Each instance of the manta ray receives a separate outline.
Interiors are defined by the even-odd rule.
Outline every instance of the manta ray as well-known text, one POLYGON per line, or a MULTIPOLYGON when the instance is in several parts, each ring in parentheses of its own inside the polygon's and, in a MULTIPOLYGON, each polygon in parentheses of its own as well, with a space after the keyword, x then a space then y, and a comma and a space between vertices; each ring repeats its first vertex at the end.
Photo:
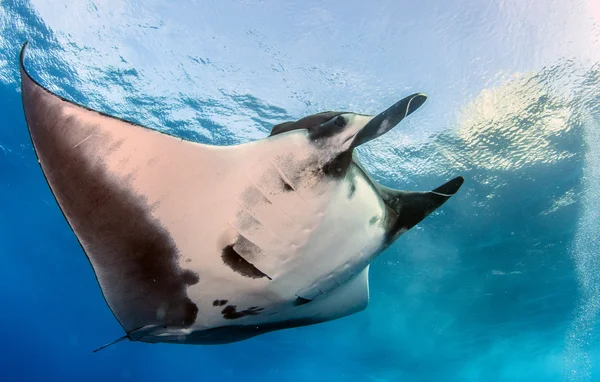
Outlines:
POLYGON ((56 95, 32 78, 24 66, 26 42, 20 53, 22 103, 30 137, 43 174, 56 201, 91 264, 104 299, 126 334, 121 339, 151 343, 222 344, 245 340, 272 331, 315 324, 344 317, 366 309, 369 299, 369 268, 372 261, 402 235, 442 205, 463 185, 463 178, 459 176, 430 191, 416 192, 389 188, 374 181, 357 159, 354 149, 386 133, 423 104, 427 97, 420 93, 409 95, 376 116, 349 112, 327 111, 275 125, 266 138, 229 146, 208 145, 189 141, 87 108, 56 95))

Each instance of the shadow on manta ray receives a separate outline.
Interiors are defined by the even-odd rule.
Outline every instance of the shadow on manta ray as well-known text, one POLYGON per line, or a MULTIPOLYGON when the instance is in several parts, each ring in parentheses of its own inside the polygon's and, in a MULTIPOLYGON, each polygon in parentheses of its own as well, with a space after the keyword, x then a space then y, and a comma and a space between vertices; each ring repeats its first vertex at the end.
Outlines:
POLYGON ((458 176, 430 192, 411 192, 387 188, 372 180, 353 154, 354 148, 386 133, 425 102, 426 96, 418 93, 405 98, 375 117, 347 112, 324 112, 274 126, 268 138, 233 146, 217 146, 194 143, 94 111, 53 94, 33 79, 24 68, 26 42, 20 53, 22 100, 27 125, 40 166, 56 201, 90 261, 107 304, 127 334, 115 342, 126 339, 151 343, 221 344, 244 340, 267 332, 333 320, 365 309, 369 300, 368 279, 369 263, 405 232, 447 201, 462 186, 463 178, 458 176))

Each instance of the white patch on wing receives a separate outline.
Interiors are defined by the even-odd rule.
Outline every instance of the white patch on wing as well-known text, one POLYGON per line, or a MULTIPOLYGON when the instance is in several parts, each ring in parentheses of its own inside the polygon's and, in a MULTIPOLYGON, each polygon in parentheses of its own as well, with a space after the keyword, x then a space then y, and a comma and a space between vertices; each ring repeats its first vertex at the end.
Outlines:
POLYGON ((375 135, 375 136, 379 136, 382 135, 388 131, 390 127, 390 124, 388 120, 386 118, 381 124, 375 135))

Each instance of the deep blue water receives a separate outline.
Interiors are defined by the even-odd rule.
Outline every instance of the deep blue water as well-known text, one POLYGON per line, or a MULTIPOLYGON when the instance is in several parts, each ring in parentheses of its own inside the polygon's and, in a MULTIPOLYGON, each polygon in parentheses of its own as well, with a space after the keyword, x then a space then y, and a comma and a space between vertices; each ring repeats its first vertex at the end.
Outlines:
MULTIPOLYGON (((310 41, 324 39, 318 46, 326 52, 330 37, 311 37, 310 25, 331 25, 339 48, 363 43, 323 15, 334 8, 323 7, 302 32, 295 30, 303 55, 284 50, 291 32, 282 28, 281 42, 273 30, 260 28, 270 6, 277 13, 276 28, 306 15, 295 5, 277 6, 267 2, 230 2, 228 6, 249 24, 256 6, 256 25, 237 39, 232 18, 224 15, 222 29, 214 3, 184 2, 177 9, 205 10, 203 34, 184 54, 159 41, 172 32, 174 41, 197 30, 193 18, 161 11, 163 3, 127 3, 135 11, 119 11, 114 2, 85 2, 81 28, 70 30, 51 13, 70 15, 69 5, 11 0, 0 3, 0 283, 0 381, 213 380, 226 381, 514 381, 600 381, 600 64, 592 52, 600 38, 596 22, 573 21, 578 26, 565 47, 553 37, 557 27, 541 15, 545 9, 538 1, 526 9, 507 2, 496 8, 462 4, 458 17, 450 8, 406 5, 405 34, 391 33, 393 26, 379 24, 384 14, 396 12, 393 4, 382 5, 377 14, 347 11, 338 15, 365 32, 370 55, 356 63, 341 49, 342 64, 311 49, 310 41), (48 87, 71 100, 195 141, 223 145, 265 137, 273 124, 326 109, 349 108, 359 112, 378 112, 395 99, 424 88, 431 100, 411 123, 359 152, 367 167, 384 185, 413 190, 430 189, 457 175, 465 176, 465 184, 458 194, 374 261, 370 276, 370 305, 362 312, 333 322, 272 333, 235 344, 210 347, 122 343, 94 354, 91 350, 123 334, 104 301, 89 263, 55 203, 36 160, 25 125, 20 98, 17 54, 25 39, 32 43, 28 68, 48 87), (493 29, 496 12, 516 20, 512 28, 493 29), (129 35, 106 30, 118 13, 129 35), (243 46, 259 40, 256 61, 244 61, 253 54, 243 46), (414 58, 423 49, 431 66, 414 58), (418 36, 443 48, 414 43, 418 36), (405 41, 412 41, 405 51, 393 51, 405 41), (551 55, 539 44, 557 45, 551 55), (520 45, 519 36, 536 36, 520 45), (429 30, 432 36, 415 32, 420 28, 429 30), (378 84, 361 86, 376 77, 378 84)), ((580 8, 582 20, 590 21, 586 2, 578 2, 570 17, 580 8)))

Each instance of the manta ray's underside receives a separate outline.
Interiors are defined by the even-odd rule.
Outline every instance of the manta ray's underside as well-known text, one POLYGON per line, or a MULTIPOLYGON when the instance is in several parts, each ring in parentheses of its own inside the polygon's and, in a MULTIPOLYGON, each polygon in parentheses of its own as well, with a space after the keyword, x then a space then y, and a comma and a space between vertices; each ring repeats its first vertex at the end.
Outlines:
POLYGON ((375 117, 347 112, 325 112, 277 125, 265 139, 234 146, 216 146, 193 143, 85 108, 56 95, 38 84, 24 68, 25 45, 20 55, 23 109, 35 151, 51 191, 92 265, 105 300, 127 334, 123 338, 137 341, 200 344, 217 344, 243 340, 266 332, 332 320, 363 310, 368 302, 368 264, 397 238, 447 201, 463 185, 460 176, 429 192, 411 192, 386 188, 370 178, 353 153, 354 148, 387 132, 426 101, 424 94, 412 94, 375 117))

